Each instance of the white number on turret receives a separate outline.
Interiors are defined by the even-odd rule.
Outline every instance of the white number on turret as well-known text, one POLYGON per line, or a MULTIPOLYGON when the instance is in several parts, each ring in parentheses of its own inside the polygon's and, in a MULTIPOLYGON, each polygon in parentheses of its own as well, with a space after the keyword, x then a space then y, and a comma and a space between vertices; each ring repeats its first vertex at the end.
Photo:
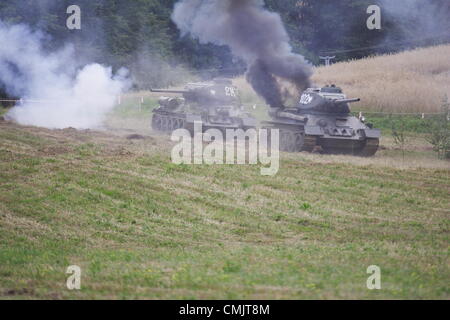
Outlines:
POLYGON ((236 97, 236 91, 234 87, 225 87, 225 90, 226 96, 236 97))
POLYGON ((313 101, 313 96, 312 96, 309 94, 304 94, 301 96, 300 103, 301 104, 307 104, 311 103, 312 99, 313 101))

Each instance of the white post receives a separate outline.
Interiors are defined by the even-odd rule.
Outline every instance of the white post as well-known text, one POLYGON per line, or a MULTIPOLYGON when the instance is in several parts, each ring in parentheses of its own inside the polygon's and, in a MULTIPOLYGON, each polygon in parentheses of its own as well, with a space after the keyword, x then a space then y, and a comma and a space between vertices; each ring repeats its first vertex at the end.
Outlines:
POLYGON ((331 64, 331 60, 336 58, 336 56, 324 56, 326 57, 319 56, 320 59, 325 61, 325 65, 328 66, 332 65, 331 64))

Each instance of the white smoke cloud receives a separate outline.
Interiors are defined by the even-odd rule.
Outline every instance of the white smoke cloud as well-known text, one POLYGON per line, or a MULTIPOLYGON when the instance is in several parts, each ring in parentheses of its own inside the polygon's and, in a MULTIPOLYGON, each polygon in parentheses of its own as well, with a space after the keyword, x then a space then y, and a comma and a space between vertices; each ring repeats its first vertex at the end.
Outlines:
POLYGON ((100 126, 106 115, 114 106, 117 96, 129 87, 126 70, 120 70, 117 75, 113 75, 112 69, 98 64, 90 64, 81 68, 75 62, 75 52, 72 46, 67 46, 59 50, 48 53, 44 50, 46 36, 39 32, 34 32, 24 25, 18 25, 8 26, 0 21, 0 38, 2 42, 0 49, 0 83, 4 85, 9 94, 21 97, 26 103, 16 106, 8 112, 7 118, 24 125, 32 125, 50 128, 60 128, 73 127, 79 129, 94 128, 100 126))

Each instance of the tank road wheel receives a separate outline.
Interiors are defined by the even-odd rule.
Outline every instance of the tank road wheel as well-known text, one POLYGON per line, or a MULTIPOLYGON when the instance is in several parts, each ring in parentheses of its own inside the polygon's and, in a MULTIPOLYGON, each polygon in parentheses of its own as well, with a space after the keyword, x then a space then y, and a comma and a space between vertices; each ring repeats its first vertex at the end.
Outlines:
POLYGON ((179 119, 175 119, 177 118, 173 119, 173 124, 172 129, 173 127, 172 131, 177 130, 179 127, 179 119))
POLYGON ((163 116, 161 116, 160 119, 159 127, 162 132, 164 131, 165 121, 165 117, 163 116))
POLYGON ((317 138, 314 136, 309 136, 302 133, 303 143, 303 147, 302 145, 301 151, 312 152, 316 146, 317 142, 317 138))
POLYGON ((287 152, 297 152, 297 136, 295 132, 287 132, 287 152))
POLYGON ((168 118, 166 117, 162 117, 161 122, 161 131, 165 132, 168 131, 168 118))
POLYGON ((180 129, 184 128, 184 123, 183 119, 178 119, 177 124, 177 128, 180 129))
POLYGON ((176 130, 180 128, 180 119, 174 119, 174 130, 176 130))
POLYGON ((161 115, 155 114, 154 117, 155 117, 154 122, 155 120, 154 129, 158 131, 162 131, 162 127, 163 117, 161 115))
POLYGON ((296 150, 296 137, 294 132, 286 131, 280 131, 280 151, 287 152, 295 152, 296 150))
POLYGON ((304 151, 308 152, 312 152, 316 144, 316 138, 311 136, 307 136, 302 132, 297 132, 295 133, 291 133, 293 134, 294 142, 294 147, 292 152, 300 152, 304 151))
POLYGON ((304 142, 303 136, 302 133, 298 133, 300 132, 292 134, 294 135, 294 152, 300 152, 302 149, 304 142))
POLYGON ((373 139, 366 139, 366 141, 365 145, 360 151, 356 152, 355 151, 355 155, 365 157, 369 157, 373 156, 377 152, 379 145, 379 139, 375 139, 371 138, 373 139))
POLYGON ((312 152, 316 145, 316 137, 312 136, 306 136, 303 132, 285 131, 280 131, 280 151, 289 152, 302 152, 300 151, 312 152))
POLYGON ((153 114, 151 125, 152 129, 155 130, 159 130, 159 115, 157 114, 153 114))
POLYGON ((287 152, 287 132, 285 131, 281 131, 280 129, 280 135, 279 133, 280 138, 279 145, 280 151, 285 152, 287 152))
MULTIPOLYGON (((271 147, 271 132, 272 128, 268 127, 262 127, 261 129, 267 130, 267 145, 266 145, 269 150, 271 147)), ((279 140, 279 148, 281 151, 281 137, 279 140)))
POLYGON ((174 119, 174 130, 176 130, 180 128, 180 119, 174 119))
POLYGON ((169 132, 174 130, 175 128, 175 122, 176 120, 171 118, 167 119, 169 120, 168 123, 169 123, 167 127, 169 132))
POLYGON ((172 124, 173 122, 171 118, 169 117, 167 117, 166 120, 166 127, 165 131, 168 132, 172 131, 171 130, 172 124))

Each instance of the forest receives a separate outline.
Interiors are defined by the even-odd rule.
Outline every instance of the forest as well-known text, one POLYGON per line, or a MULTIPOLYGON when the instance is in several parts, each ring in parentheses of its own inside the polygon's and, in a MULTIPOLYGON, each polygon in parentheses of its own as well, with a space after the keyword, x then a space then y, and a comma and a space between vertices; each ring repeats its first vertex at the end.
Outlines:
MULTIPOLYGON (((236 76, 245 72, 245 65, 240 59, 234 58, 227 47, 201 43, 187 35, 182 35, 170 18, 176 0, 140 0, 132 1, 110 0, 24 0, 24 1, 0 1, 0 22, 7 24, 26 24, 44 34, 49 52, 69 43, 74 46, 81 64, 95 61, 115 68, 126 67, 131 71, 137 89, 146 89, 151 86, 168 86, 193 76, 205 78, 221 75, 236 76), (74 4, 81 8, 81 30, 70 30, 66 27, 67 7, 74 4)), ((423 1, 407 0, 411 4, 409 11, 386 0, 282 0, 264 0, 265 6, 270 10, 280 14, 289 35, 294 52, 303 54, 314 66, 321 64, 320 55, 336 56, 335 61, 343 61, 384 53, 449 42, 450 28, 450 3, 446 0, 423 1), (365 22, 368 18, 367 7, 377 3, 382 9, 382 29, 369 31, 365 22), (426 25, 420 21, 424 17, 433 17, 433 24, 427 18, 426 25)))

